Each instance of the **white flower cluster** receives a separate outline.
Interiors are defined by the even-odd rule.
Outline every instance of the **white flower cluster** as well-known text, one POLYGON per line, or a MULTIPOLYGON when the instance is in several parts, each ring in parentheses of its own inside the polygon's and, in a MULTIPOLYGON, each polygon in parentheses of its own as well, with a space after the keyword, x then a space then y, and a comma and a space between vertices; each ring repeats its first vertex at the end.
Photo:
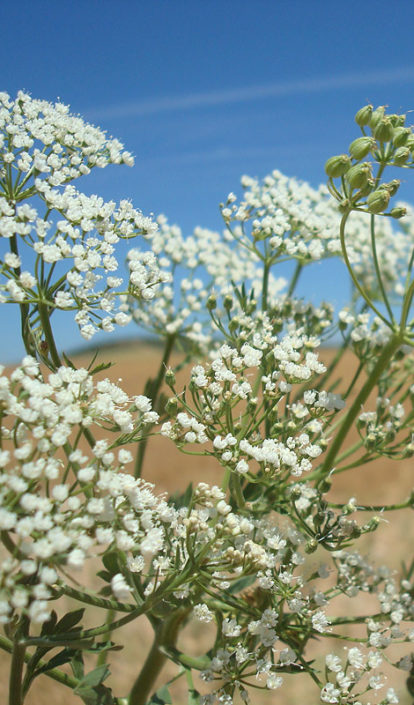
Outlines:
MULTIPOLYGON (((244 283, 260 292, 262 285, 263 272, 260 259, 253 253, 242 248, 234 249, 231 237, 197 226, 191 236, 184 238, 181 229, 175 225, 170 225, 164 216, 158 216, 158 230, 151 239, 151 255, 133 250, 128 255, 130 274, 130 296, 124 298, 124 312, 132 314, 135 321, 140 325, 163 336, 177 334, 191 340, 204 350, 217 330, 207 311, 207 301, 210 293, 219 298, 231 293, 233 289, 231 282, 238 286, 244 283), (152 275, 141 269, 143 261, 153 256, 154 268, 152 275)), ((269 276, 269 294, 276 301, 286 283, 284 279, 269 276)))
POLYGON ((161 432, 179 444, 212 442, 212 449, 206 451, 214 454, 221 464, 242 475, 253 473, 250 462, 254 460, 265 474, 286 473, 297 477, 312 469, 312 461, 321 454, 324 447, 312 439, 320 437, 323 427, 320 420, 321 414, 335 413, 344 407, 344 401, 336 394, 306 390, 301 398, 285 408, 287 398, 295 385, 310 381, 326 369, 315 353, 307 350, 307 336, 287 335, 278 340, 271 337, 263 338, 257 333, 253 344, 245 342, 237 348, 224 344, 214 354, 214 359, 209 366, 196 365, 192 370, 190 387, 195 403, 194 410, 180 404, 180 395, 176 397, 177 406, 172 408, 173 421, 164 422, 161 432), (263 437, 260 423, 266 406, 272 429, 277 427, 277 436, 263 437))
MULTIPOLYGON (((386 678, 376 671, 384 661, 382 655, 377 651, 371 650, 367 652, 363 651, 358 647, 352 647, 346 650, 345 663, 337 654, 329 653, 325 658, 325 670, 328 680, 322 688, 320 698, 322 702, 334 704, 344 702, 357 704, 366 692, 379 691, 385 686, 386 678), (354 687, 358 685, 358 690, 354 687)), ((381 701, 381 705, 396 705, 400 702, 394 688, 388 688, 384 697, 381 701)))
POLYGON ((59 102, 54 104, 43 100, 33 99, 29 94, 19 91, 14 101, 7 93, 0 92, 0 182, 7 183, 10 173, 14 176, 12 190, 20 196, 31 187, 30 179, 39 179, 54 188, 89 172, 92 167, 105 167, 108 163, 133 165, 133 158, 118 140, 107 137, 104 131, 86 122, 80 117, 70 114, 68 106, 59 102))
MULTIPOLYGON (((275 170, 261 182, 248 176, 242 178, 244 196, 238 205, 232 197, 222 210, 223 217, 238 238, 246 238, 247 224, 251 226, 251 239, 257 243, 265 239, 279 258, 295 258, 305 263, 333 256, 341 256, 341 246, 339 236, 340 213, 335 202, 324 185, 315 190, 307 183, 290 178, 275 170)), ((385 287, 401 294, 401 275, 404 271, 414 243, 414 218, 407 218, 401 230, 394 228, 389 219, 381 218, 376 226, 376 248, 385 287)), ((376 275, 373 261, 368 217, 363 213, 353 212, 347 222, 346 240, 349 259, 360 282, 370 290, 377 288, 376 275)))
POLYGON ((110 139, 99 129, 70 114, 67 106, 36 100, 21 92, 14 101, 2 92, 0 98, 0 243, 10 245, 10 251, 0 255, 0 302, 26 304, 36 309, 40 303, 50 311, 56 308, 76 311, 75 319, 84 338, 89 339, 99 329, 112 332, 114 325, 126 325, 132 318, 119 308, 118 294, 122 283, 114 248, 121 240, 141 235, 150 238, 158 226, 125 200, 118 205, 98 197, 84 195, 67 182, 88 173, 93 166, 103 167, 111 163, 134 163, 131 156, 118 140, 110 139), (33 255, 37 260, 33 272, 33 255))

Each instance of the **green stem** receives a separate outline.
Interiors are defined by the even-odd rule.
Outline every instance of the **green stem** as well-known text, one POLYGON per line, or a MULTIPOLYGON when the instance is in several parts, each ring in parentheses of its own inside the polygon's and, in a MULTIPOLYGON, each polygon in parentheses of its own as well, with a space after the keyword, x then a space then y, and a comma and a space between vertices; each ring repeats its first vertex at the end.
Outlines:
POLYGON ((355 399, 346 416, 326 456, 323 464, 317 472, 318 479, 322 479, 332 470, 338 453, 343 444, 350 429, 361 410, 362 406, 377 383, 379 379, 387 367, 394 354, 402 343, 401 336, 397 334, 393 334, 385 346, 372 372, 355 399))
POLYGON ((349 259, 345 241, 345 225, 351 211, 347 211, 342 217, 340 225, 340 237, 342 253, 348 270, 354 284, 356 288, 368 305, 387 326, 392 328, 392 324, 382 315, 358 281, 354 273, 349 259))
MULTIPOLYGON (((29 328, 28 324, 29 318, 29 305, 24 303, 19 304, 21 323, 21 333, 26 352, 30 355, 33 355, 33 348, 28 337, 28 332, 29 328)), ((13 235, 10 239, 10 248, 11 252, 17 256, 19 256, 17 240, 16 235, 13 235)), ((14 271, 18 277, 21 273, 21 268, 17 267, 14 271)))
POLYGON ((378 282, 380 288, 384 303, 387 309, 390 320, 394 325, 395 321, 386 293, 379 265, 376 246, 375 229, 375 215, 371 213, 370 224, 371 244, 375 269, 378 282))
POLYGON ((303 263, 299 261, 297 261, 293 276, 290 282, 289 287, 287 293, 287 298, 291 297, 296 287, 298 280, 303 268, 303 263))
MULTIPOLYGON (((107 660, 109 654, 108 650, 104 650, 99 653, 97 660, 97 666, 100 666, 105 664, 107 660)), ((111 609, 107 611, 106 622, 109 626, 110 625, 114 618, 115 614, 114 610, 111 609)), ((111 637, 111 632, 109 631, 107 635, 107 640, 110 641, 111 637)))
POLYGON ((56 346, 52 330, 50 323, 50 319, 49 314, 47 303, 39 303, 38 308, 42 326, 43 332, 47 343, 50 356, 53 363, 53 369, 61 367, 61 362, 56 346))
MULTIPOLYGON (((73 677, 72 677, 56 668, 54 668, 44 672, 45 675, 62 684, 67 686, 73 690, 78 685, 79 681, 73 677)), ((13 653, 13 642, 2 635, 0 635, 0 648, 11 654, 13 653)), ((37 665, 40 669, 47 664, 46 660, 39 660, 37 665)), ((31 658, 30 654, 25 653, 23 661, 28 662, 31 658)))
MULTIPOLYGON (((152 401, 152 406, 154 407, 164 379, 166 367, 167 367, 176 339, 176 334, 167 335, 163 356, 159 367, 157 376, 150 384, 149 395, 152 401)), ((148 441, 148 435, 139 443, 138 450, 135 462, 135 469, 134 474, 136 478, 141 477, 144 459, 148 441)))
POLYGON ((269 262, 265 258, 263 271, 262 290, 262 311, 267 311, 268 284, 270 270, 269 262))
POLYGON ((23 701, 22 686, 22 679, 26 648, 26 647, 16 641, 13 643, 12 654, 12 659, 9 682, 9 705, 22 705, 23 701))
POLYGON ((188 612, 188 608, 184 608, 179 610, 164 622, 161 623, 155 632, 154 641, 142 668, 131 690, 128 701, 129 705, 145 705, 150 695, 155 681, 167 660, 167 656, 162 650, 163 647, 174 647, 181 624, 188 612))

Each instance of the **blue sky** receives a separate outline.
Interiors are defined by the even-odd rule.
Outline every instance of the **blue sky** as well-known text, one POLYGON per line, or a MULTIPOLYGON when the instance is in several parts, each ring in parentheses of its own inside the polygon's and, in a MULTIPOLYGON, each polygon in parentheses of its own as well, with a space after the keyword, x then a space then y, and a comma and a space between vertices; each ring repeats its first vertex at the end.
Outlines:
MULTIPOLYGON (((275 168, 311 182, 315 187, 324 179, 323 164, 329 156, 344 151, 357 133, 352 116, 364 103, 388 104, 393 112, 414 110, 414 3, 407 0, 358 2, 336 3, 319 0, 264 1, 208 0, 111 0, 3 1, 0 8, 2 39, 0 45, 1 89, 13 95, 21 88, 40 98, 68 102, 73 110, 122 140, 136 158, 135 168, 109 167, 77 183, 88 193, 96 192, 108 199, 130 198, 145 214, 162 212, 189 234, 197 224, 214 229, 222 228, 217 204, 232 190, 240 195, 239 178, 243 174, 261 177, 275 168)), ((340 265, 329 262, 311 284, 309 276, 303 280, 301 293, 330 298, 341 304, 347 284, 340 265)), ((61 342, 69 349, 82 341, 70 327, 61 342)), ((403 199, 412 200, 409 179, 400 192, 403 199)), ((9 324, 9 313, 2 311, 0 321, 9 324)), ((19 351, 11 342, 6 357, 19 351)))

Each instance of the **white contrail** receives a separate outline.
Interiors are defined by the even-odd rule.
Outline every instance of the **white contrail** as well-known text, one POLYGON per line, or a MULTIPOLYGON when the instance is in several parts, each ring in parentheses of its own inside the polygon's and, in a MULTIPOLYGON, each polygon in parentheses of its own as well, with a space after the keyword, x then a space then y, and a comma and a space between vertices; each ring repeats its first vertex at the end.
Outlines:
POLYGON ((362 86, 377 85, 412 80, 414 79, 414 66, 409 66, 388 70, 346 74, 329 77, 319 77, 290 81, 278 82, 265 85, 256 85, 240 88, 208 92, 203 92, 177 96, 170 96, 154 99, 144 99, 140 101, 92 109, 87 112, 90 119, 99 119, 137 117, 173 111, 184 111, 209 106, 248 102, 270 97, 308 93, 312 93, 351 88, 362 86))

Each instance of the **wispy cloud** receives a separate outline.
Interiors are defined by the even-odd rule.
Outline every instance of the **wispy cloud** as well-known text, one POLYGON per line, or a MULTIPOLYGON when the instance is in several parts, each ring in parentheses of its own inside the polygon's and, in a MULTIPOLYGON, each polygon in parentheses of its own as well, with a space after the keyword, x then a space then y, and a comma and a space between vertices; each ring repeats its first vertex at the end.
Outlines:
POLYGON ((184 111, 211 106, 250 102, 271 97, 309 93, 313 93, 385 84, 414 80, 414 65, 387 70, 381 70, 362 73, 361 72, 338 75, 329 77, 325 76, 289 81, 276 82, 271 84, 246 86, 242 88, 193 93, 186 95, 168 96, 155 99, 145 99, 128 103, 91 109, 87 115, 92 119, 104 119, 138 117, 163 113, 173 111, 184 111))

